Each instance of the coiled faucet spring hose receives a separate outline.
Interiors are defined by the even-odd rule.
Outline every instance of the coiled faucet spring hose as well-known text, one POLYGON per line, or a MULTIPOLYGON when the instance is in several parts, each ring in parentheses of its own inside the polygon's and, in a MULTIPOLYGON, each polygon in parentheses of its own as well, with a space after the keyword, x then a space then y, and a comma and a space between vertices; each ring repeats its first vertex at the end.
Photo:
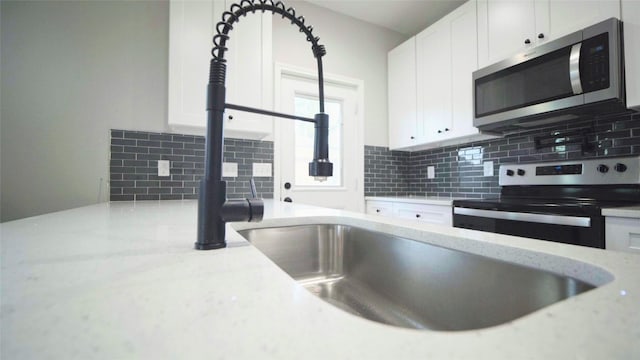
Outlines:
POLYGON ((305 19, 302 15, 296 17, 296 13, 295 9, 291 7, 287 8, 281 1, 274 2, 273 0, 242 0, 239 4, 235 3, 231 5, 230 11, 225 11, 222 15, 222 20, 215 25, 216 33, 213 38, 213 46, 211 53, 213 57, 210 75, 210 81, 220 83, 224 83, 226 69, 224 55, 227 50, 226 43, 229 39, 229 33, 233 28, 233 24, 240 21, 241 17, 246 16, 249 12, 254 13, 258 11, 264 12, 269 11, 291 21, 291 24, 298 26, 300 32, 306 34, 306 40, 312 43, 312 51, 314 56, 317 60, 318 69, 320 112, 324 112, 324 96, 323 81, 322 58, 326 53, 325 47, 317 42, 321 39, 313 35, 313 26, 305 26, 305 19))

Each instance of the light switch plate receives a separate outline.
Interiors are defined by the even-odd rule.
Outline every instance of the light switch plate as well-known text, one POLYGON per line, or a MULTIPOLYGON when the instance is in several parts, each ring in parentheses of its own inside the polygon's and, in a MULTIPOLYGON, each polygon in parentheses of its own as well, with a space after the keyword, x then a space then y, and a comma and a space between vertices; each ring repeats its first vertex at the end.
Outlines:
POLYGON ((253 177, 271 177, 272 175, 272 164, 270 163, 253 163, 253 177))
POLYGON ((161 177, 169 177, 170 175, 170 161, 168 160, 158 160, 158 176, 161 177))
POLYGON ((486 161, 483 163, 484 175, 485 176, 494 176, 494 174, 493 161, 486 161))
POLYGON ((227 162, 223 162, 223 172, 222 176, 225 177, 237 177, 238 175, 238 164, 236 163, 227 162))
POLYGON ((428 179, 434 179, 435 177, 435 167, 433 166, 428 166, 427 169, 427 175, 428 179))

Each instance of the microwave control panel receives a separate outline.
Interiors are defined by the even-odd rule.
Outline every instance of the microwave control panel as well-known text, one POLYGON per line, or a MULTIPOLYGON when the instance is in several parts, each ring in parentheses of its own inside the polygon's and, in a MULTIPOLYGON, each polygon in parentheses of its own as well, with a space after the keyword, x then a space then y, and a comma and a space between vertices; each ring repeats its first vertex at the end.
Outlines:
POLYGON ((580 75, 582 88, 585 93, 608 88, 610 84, 609 63, 609 44, 608 33, 604 33, 597 36, 582 41, 580 60, 580 75))

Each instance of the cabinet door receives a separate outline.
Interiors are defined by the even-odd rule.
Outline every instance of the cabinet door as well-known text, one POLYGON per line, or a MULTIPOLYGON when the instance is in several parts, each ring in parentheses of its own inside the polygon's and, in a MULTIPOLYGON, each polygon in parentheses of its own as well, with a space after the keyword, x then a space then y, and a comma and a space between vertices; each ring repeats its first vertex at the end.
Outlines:
POLYGON ((640 253, 640 219, 632 218, 613 217, 607 216, 605 220, 605 241, 607 250, 612 250, 628 252, 640 253))
POLYGON ((418 125, 424 127, 424 142, 437 141, 444 138, 451 129, 451 108, 452 104, 451 83, 452 66, 451 51, 451 31, 448 21, 440 21, 417 35, 416 40, 417 93, 418 125))
POLYGON ((627 106, 640 111, 640 18, 640 1, 636 0, 622 0, 622 19, 624 23, 624 41, 626 85, 627 106))
POLYGON ((394 217, 399 218, 416 220, 422 222, 451 226, 452 224, 452 211, 450 206, 403 203, 399 202, 393 204, 394 217))
POLYGON ((452 128, 454 136, 464 136, 477 134, 478 130, 473 125, 473 115, 472 72, 478 69, 477 41, 477 37, 469 35, 476 33, 477 29, 476 5, 475 2, 469 2, 457 9, 450 21, 451 35, 451 56, 452 72, 451 76, 452 96, 452 128))
POLYGON ((171 1, 170 6, 169 73, 169 88, 168 123, 170 127, 183 126, 202 131, 206 125, 206 90, 208 81, 209 63, 211 56, 214 11, 212 2, 171 1))
POLYGON ((536 42, 536 25, 535 4, 534 0, 478 0, 478 16, 479 66, 483 67, 502 60, 529 46, 533 46, 536 42), (524 44, 528 38, 531 44, 524 44))
POLYGON ((540 28, 545 24, 544 20, 540 22, 536 30, 538 34, 543 34, 545 39, 555 39, 563 36, 612 17, 620 19, 620 0, 600 0, 596 1, 588 0, 576 0, 572 1, 560 0, 535 0, 545 5, 540 8, 548 7, 548 14, 536 12, 536 17, 542 19, 545 15, 549 16, 546 22, 548 29, 540 28))
MULTIPOLYGON (((172 0, 170 4, 169 86, 169 126, 182 132, 202 134, 206 126, 206 90, 209 74, 209 62, 211 58, 212 38, 215 33, 215 24, 220 21, 222 12, 228 9, 232 1, 184 1, 172 0)), ((224 54, 227 61, 226 102, 261 108, 271 108, 272 88, 271 24, 271 17, 257 13, 243 17, 230 33, 231 38, 228 43, 229 51, 224 54)), ((272 133, 272 119, 228 110, 225 114, 225 136, 255 139, 260 139, 272 133), (227 120, 229 115, 233 117, 232 121, 227 120)))
POLYGON ((366 213, 369 214, 381 216, 386 217, 393 217, 393 202, 377 201, 370 201, 372 200, 366 202, 366 213))
POLYGON ((411 38, 388 53, 388 114, 389 148, 394 149, 415 145, 417 141, 416 114, 416 55, 415 38, 411 38))
MULTIPOLYGON (((268 13, 254 13, 241 18, 229 34, 230 38, 227 43, 229 49, 226 54, 227 64, 226 95, 226 102, 233 104, 262 109, 273 110, 272 103, 266 100, 272 97, 266 96, 265 91, 271 91, 271 65, 272 61, 270 32, 272 15, 268 13)), ((225 137, 261 139, 273 133, 273 119, 267 116, 233 110, 225 110, 225 137)), ((227 0, 225 10, 229 9, 232 3, 237 1, 227 0)))

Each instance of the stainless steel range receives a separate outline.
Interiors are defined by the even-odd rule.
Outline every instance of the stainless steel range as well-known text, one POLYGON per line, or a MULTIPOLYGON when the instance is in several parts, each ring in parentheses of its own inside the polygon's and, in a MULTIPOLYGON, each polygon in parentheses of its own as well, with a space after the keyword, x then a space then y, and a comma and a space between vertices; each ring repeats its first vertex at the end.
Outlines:
POLYGON ((605 222, 601 212, 603 208, 627 206, 640 204, 640 157, 610 158, 525 164, 501 165, 499 175, 500 197, 495 199, 482 199, 454 200, 453 205, 453 227, 464 228, 598 248, 605 248, 605 222))

